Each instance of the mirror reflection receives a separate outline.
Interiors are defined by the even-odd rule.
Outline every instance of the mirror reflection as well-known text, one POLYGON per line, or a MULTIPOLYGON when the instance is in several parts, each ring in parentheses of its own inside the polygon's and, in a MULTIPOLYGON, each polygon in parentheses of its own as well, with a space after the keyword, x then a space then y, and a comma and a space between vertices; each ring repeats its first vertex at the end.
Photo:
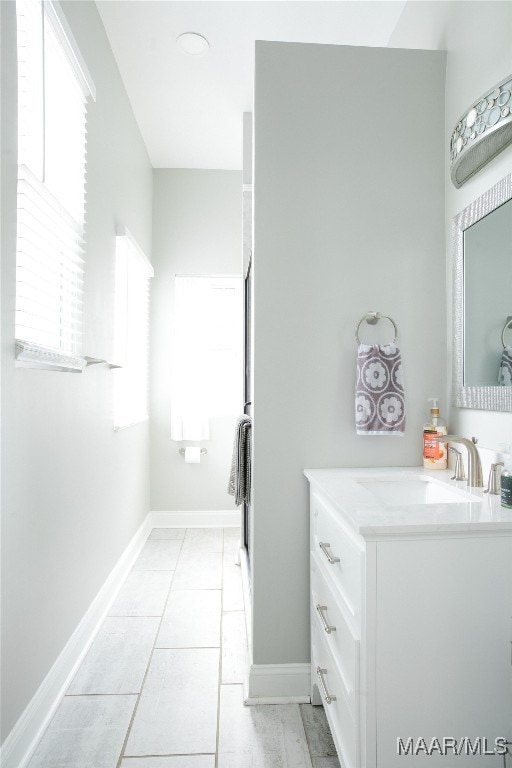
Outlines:
POLYGON ((509 200, 464 230, 463 249, 464 302, 464 327, 463 386, 512 386, 512 200, 509 200))

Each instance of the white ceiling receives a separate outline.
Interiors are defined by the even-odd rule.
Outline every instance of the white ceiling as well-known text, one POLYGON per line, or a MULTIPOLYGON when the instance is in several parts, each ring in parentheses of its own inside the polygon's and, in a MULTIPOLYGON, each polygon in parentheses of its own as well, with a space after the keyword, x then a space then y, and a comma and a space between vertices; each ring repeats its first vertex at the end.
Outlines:
POLYGON ((152 163, 154 167, 236 169, 242 168, 242 112, 252 110, 255 40, 374 46, 387 46, 406 3, 398 0, 312 0, 299 2, 283 0, 238 1, 192 0, 177 2, 170 0, 97 0, 97 5, 152 163), (204 35, 210 43, 210 51, 202 57, 186 56, 176 45, 177 35, 191 31, 204 35))

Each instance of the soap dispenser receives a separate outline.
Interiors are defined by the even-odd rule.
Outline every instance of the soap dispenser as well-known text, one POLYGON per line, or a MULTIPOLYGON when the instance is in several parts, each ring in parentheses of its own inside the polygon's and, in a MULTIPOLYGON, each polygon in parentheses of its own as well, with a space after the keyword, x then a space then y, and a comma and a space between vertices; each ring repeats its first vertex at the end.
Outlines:
POLYGON ((438 404, 438 398, 429 398, 429 402, 431 403, 430 416, 423 428, 423 465, 425 469, 447 469, 447 460, 448 444, 435 442, 434 438, 447 434, 447 427, 444 421, 440 416, 438 404))

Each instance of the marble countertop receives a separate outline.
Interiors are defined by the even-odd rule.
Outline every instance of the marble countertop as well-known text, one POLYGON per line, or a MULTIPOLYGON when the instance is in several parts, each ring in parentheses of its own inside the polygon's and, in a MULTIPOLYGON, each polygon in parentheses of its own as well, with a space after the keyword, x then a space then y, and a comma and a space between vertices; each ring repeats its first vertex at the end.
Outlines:
POLYGON ((371 468, 307 469, 303 472, 314 490, 320 492, 343 517, 356 532, 366 538, 411 535, 441 535, 446 533, 497 534, 512 535, 512 510, 501 507, 500 496, 484 493, 484 489, 468 488, 465 482, 452 481, 453 470, 425 470, 421 467, 385 467, 371 468), (417 488, 419 481, 425 481, 434 492, 432 496, 448 494, 451 502, 415 503, 407 500, 408 488, 417 488), (390 481, 393 485, 391 496, 396 498, 399 484, 403 482, 403 494, 399 492, 400 501, 378 498, 386 495, 385 481, 390 481), (373 488, 379 489, 379 493, 371 492, 373 488))

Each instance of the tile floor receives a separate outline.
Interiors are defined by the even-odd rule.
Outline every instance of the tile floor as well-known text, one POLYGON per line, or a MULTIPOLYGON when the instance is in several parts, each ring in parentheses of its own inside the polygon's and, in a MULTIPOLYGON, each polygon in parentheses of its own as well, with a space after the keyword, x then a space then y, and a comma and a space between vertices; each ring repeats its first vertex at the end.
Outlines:
POLYGON ((323 709, 306 705, 243 705, 243 683, 247 661, 247 643, 241 573, 235 562, 240 534, 236 528, 184 529, 154 528, 31 760, 27 768, 312 768, 340 768, 323 709))

